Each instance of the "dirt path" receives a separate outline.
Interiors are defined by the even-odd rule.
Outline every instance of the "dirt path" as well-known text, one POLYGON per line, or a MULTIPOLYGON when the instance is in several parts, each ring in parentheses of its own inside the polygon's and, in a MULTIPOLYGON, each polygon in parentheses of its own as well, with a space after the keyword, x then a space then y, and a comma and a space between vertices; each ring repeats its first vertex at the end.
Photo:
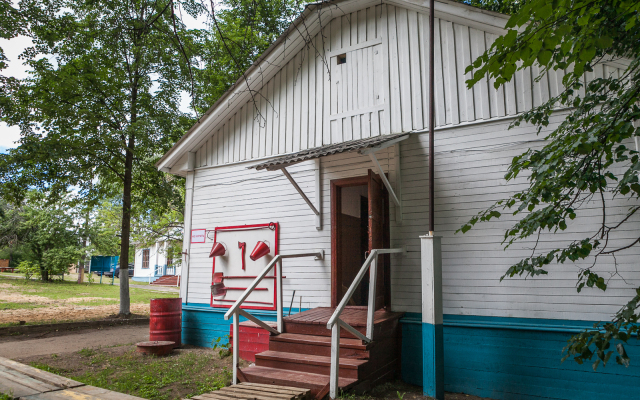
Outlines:
POLYGON ((48 338, 36 338, 29 340, 11 341, 0 343, 0 356, 20 361, 27 357, 74 352, 87 348, 95 348, 112 346, 135 343, 148 340, 149 336, 149 328, 146 324, 141 326, 125 326, 88 330, 72 333, 67 335, 48 338))
MULTIPOLYGON (((81 320, 87 320, 105 318, 119 312, 119 304, 113 304, 111 305, 90 306, 74 305, 65 305, 47 308, 23 309, 3 310, 0 314, 0 323, 18 323, 19 321, 32 322, 38 322, 57 321, 57 322, 78 320, 81 312, 81 320)), ((144 315, 148 315, 151 307, 147 304, 131 304, 130 309, 132 313, 144 315)))

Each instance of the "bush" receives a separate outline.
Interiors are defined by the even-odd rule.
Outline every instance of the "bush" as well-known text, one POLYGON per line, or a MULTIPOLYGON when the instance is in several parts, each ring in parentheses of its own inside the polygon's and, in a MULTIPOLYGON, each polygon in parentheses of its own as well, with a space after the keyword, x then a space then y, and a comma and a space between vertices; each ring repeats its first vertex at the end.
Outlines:
POLYGON ((40 267, 35 263, 28 261, 21 261, 17 269, 18 272, 24 274, 25 278, 27 279, 31 279, 31 277, 40 275, 40 267))

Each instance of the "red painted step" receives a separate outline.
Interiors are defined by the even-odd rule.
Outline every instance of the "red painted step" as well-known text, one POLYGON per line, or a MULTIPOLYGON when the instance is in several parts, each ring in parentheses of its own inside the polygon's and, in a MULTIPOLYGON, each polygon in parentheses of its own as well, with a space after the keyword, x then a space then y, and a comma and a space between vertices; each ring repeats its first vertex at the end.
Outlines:
MULTIPOLYGON (((283 370, 288 370, 312 373, 317 374, 329 375, 331 363, 330 357, 305 354, 273 351, 266 351, 256 355, 256 365, 265 367, 276 368, 283 370)), ((347 358, 340 358, 339 363, 339 376, 353 379, 362 378, 368 362, 368 360, 362 360, 347 358)))
MULTIPOLYGON (((309 354, 329 357, 331 353, 331 338, 326 336, 321 336, 307 335, 288 333, 284 333, 279 335, 270 337, 269 344, 269 350, 276 351, 295 353, 309 354)), ((372 345, 365 344, 359 339, 340 338, 340 357, 360 359, 369 359, 369 349, 372 345)))
MULTIPOLYGON (((241 369, 243 374, 238 374, 243 382, 242 375, 247 378, 248 382, 305 388, 311 390, 311 395, 315 397, 329 382, 329 376, 325 375, 303 372, 256 366, 241 369)), ((339 385, 340 389, 345 390, 353 386, 357 381, 356 379, 344 378, 339 378, 339 385)))
MULTIPOLYGON (((331 364, 331 331, 325 327, 334 310, 327 307, 321 307, 284 318, 284 333, 269 337, 269 349, 255 355, 255 366, 240 369, 239 379, 247 382, 309 388, 313 396, 327 394, 331 364)), ((398 320, 403 314, 381 310, 377 310, 374 317, 374 341, 368 344, 359 339, 353 338, 350 333, 341 330, 340 346, 339 385, 341 390, 346 390, 356 385, 360 388, 375 385, 394 378, 399 371, 399 352, 400 328, 398 320)), ((366 329, 366 308, 358 307, 346 307, 341 319, 362 332, 366 329)), ((242 343, 242 333, 240 337, 242 343)))
POLYGON ((179 276, 175 275, 164 275, 151 282, 152 285, 161 286, 178 286, 179 280, 179 276))

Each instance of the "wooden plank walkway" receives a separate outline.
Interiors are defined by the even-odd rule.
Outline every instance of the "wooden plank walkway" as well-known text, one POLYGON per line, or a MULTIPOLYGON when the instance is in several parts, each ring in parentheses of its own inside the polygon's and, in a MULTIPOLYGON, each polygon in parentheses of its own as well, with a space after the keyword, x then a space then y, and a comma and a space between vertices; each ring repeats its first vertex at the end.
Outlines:
POLYGON ((11 395, 14 399, 27 400, 67 400, 71 399, 82 400, 145 400, 141 398, 91 386, 54 374, 4 358, 0 356, 0 393, 11 395))
POLYGON ((244 382, 236 385, 222 388, 216 391, 193 397, 192 400, 305 400, 310 398, 310 390, 301 388, 253 383, 244 382))
MULTIPOLYGON (((141 398, 88 385, 5 358, 0 357, 0 393, 11 395, 15 400, 124 400, 145 400, 141 398)), ((212 392, 193 397, 193 400, 308 400, 310 390, 292 387, 249 383, 242 383, 212 392)))

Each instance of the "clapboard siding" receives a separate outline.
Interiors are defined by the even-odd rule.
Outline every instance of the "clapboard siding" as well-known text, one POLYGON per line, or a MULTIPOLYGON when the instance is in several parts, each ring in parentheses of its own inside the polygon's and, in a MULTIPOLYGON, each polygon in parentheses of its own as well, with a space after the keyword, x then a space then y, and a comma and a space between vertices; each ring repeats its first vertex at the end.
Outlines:
MULTIPOLYGON (((368 157, 355 154, 342 154, 324 158, 322 162, 322 193, 323 225, 328 228, 316 230, 314 220, 315 216, 286 178, 279 172, 258 171, 246 169, 245 163, 195 171, 194 184, 192 229, 212 229, 218 226, 276 222, 280 222, 280 252, 285 253, 321 249, 325 250, 325 261, 314 261, 310 259, 284 260, 285 289, 284 298, 290 300, 294 289, 297 296, 302 296, 303 308, 330 305, 330 260, 331 256, 330 203, 330 180, 364 175, 374 166, 368 157)), ((212 263, 208 256, 211 243, 201 244, 192 244, 188 278, 189 303, 209 303, 212 263)), ((304 162, 289 169, 301 188, 313 198, 315 183, 314 162, 304 162)), ((395 175, 393 150, 382 150, 378 158, 384 170, 388 172, 391 181, 395 183, 395 175)))
MULTIPOLYGON (((549 266, 550 275, 531 279, 513 278, 500 282, 500 278, 510 265, 531 254, 532 241, 517 244, 505 252, 501 245, 505 231, 517 219, 506 214, 498 221, 479 225, 466 234, 454 233, 466 221, 498 200, 527 187, 525 178, 507 184, 503 177, 512 158, 528 149, 543 146, 533 127, 525 125, 509 130, 507 121, 436 131, 436 156, 435 161, 436 211, 435 230, 442 240, 444 314, 591 320, 607 319, 634 295, 634 287, 640 286, 640 276, 633 266, 639 255, 637 247, 617 256, 617 270, 626 281, 614 276, 607 291, 585 290, 578 295, 574 289, 579 266, 589 266, 592 260, 575 265, 549 266)), ((393 245, 409 244, 410 254, 397 260, 392 271, 394 306, 405 311, 420 312, 419 281, 420 265, 418 236, 424 234, 427 225, 428 205, 427 156, 428 134, 417 134, 402 143, 403 225, 393 225, 392 240, 393 245)), ((599 203, 586 205, 564 233, 541 235, 538 248, 543 251, 595 233, 600 216, 599 203)), ((618 244, 632 242, 638 235, 634 225, 614 234, 611 239, 618 244)), ((608 209, 608 219, 612 224, 627 213, 628 203, 618 202, 608 209)), ((601 258, 595 270, 607 277, 617 271, 613 258, 601 258)), ((566 115, 559 113, 552 117, 552 124, 542 132, 550 132, 566 115)))
MULTIPOLYGON (((500 278, 509 266, 531 253, 532 242, 517 243, 505 252, 501 245, 505 231, 516 219, 507 215, 498 221, 480 225, 466 234, 455 234, 456 230, 478 212, 516 191, 528 187, 525 178, 506 185, 503 176, 512 158, 529 148, 543 146, 533 127, 524 125, 508 130, 509 121, 497 121, 450 129, 436 130, 436 232, 442 237, 444 314, 501 317, 596 320, 609 318, 633 293, 633 287, 640 285, 640 276, 633 266, 639 255, 635 248, 617 256, 617 269, 626 282, 614 275, 607 291, 585 290, 579 295, 575 290, 577 265, 549 266, 550 275, 530 279, 514 278, 500 282, 500 278)), ((302 293, 304 308, 328 305, 330 288, 330 180, 365 175, 372 166, 368 158, 355 154, 343 154, 323 158, 322 165, 323 230, 316 230, 311 211, 280 172, 261 172, 245 169, 247 163, 196 170, 195 175, 193 206, 193 227, 211 229, 218 226, 278 221, 281 225, 281 252, 303 251, 319 248, 325 249, 326 257, 323 262, 307 260, 285 261, 285 299, 290 299, 292 290, 302 293)), ((392 257, 392 307, 397 311, 421 312, 420 259, 419 236, 424 234, 428 223, 428 138, 426 134, 415 134, 400 144, 403 192, 403 222, 397 223, 392 209, 391 246, 407 245, 409 252, 405 255, 392 257)), ((189 300, 195 302, 208 302, 211 267, 207 245, 193 245, 189 277, 189 300)), ((541 235, 538 247, 542 250, 565 244, 594 230, 599 219, 599 203, 585 205, 579 217, 564 233, 541 235)), ((307 162, 289 168, 298 183, 313 199, 314 193, 314 165, 307 162)), ((387 149, 378 154, 383 168, 389 172, 392 184, 396 184, 394 149, 387 149)), ((614 233, 611 239, 618 243, 629 242, 637 237, 637 230, 630 227, 614 233)), ((613 203, 607 216, 613 223, 626 213, 627 203, 613 203)), ((606 276, 617 270, 613 259, 601 258, 596 270, 606 276)), ((565 116, 557 113, 543 133, 551 131, 565 116)))
MULTIPOLYGON (((428 126, 428 14, 392 5, 381 4, 329 19, 318 35, 308 39, 303 49, 295 54, 259 89, 252 92, 252 99, 219 124, 197 151, 197 167, 214 166, 289 153, 323 145, 386 134, 422 130, 428 126), (346 54, 347 62, 339 65, 336 56, 346 54)), ((494 80, 486 78, 469 90, 464 82, 472 77, 472 72, 465 73, 466 67, 491 46, 497 34, 440 18, 435 18, 435 69, 436 127, 516 115, 541 104, 562 91, 563 71, 552 71, 538 80, 540 69, 537 65, 518 71, 512 80, 496 90, 493 85, 494 80)), ((619 68, 608 65, 598 65, 585 78, 585 84, 596 78, 620 74, 619 68)))

